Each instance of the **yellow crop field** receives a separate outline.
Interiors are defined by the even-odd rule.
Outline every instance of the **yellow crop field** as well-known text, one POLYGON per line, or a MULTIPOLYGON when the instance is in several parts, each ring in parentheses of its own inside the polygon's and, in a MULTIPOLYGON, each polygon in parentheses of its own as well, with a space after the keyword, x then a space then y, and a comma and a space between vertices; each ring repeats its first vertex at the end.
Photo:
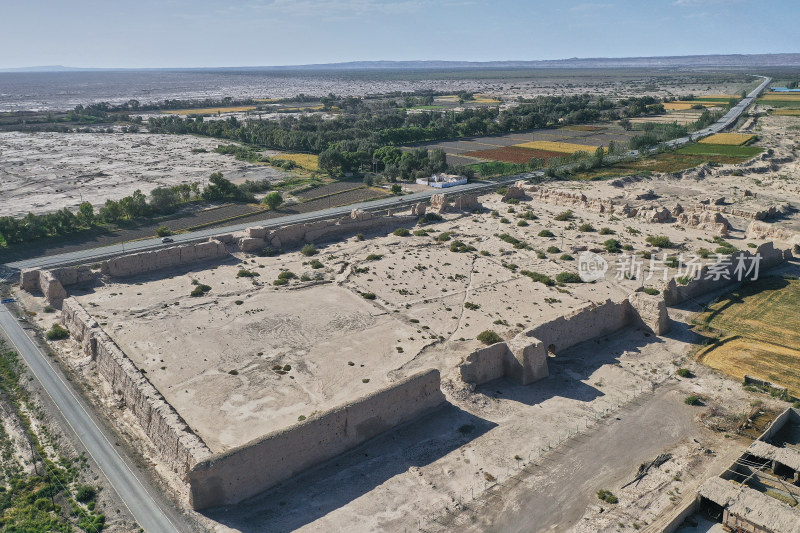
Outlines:
POLYGON ((596 150, 597 146, 568 143, 564 142, 542 141, 534 141, 515 145, 516 147, 555 152, 559 152, 569 154, 580 151, 592 153, 596 150))
POLYGON ((263 98, 259 99, 255 99, 255 101, 263 103, 269 103, 276 102, 279 100, 276 98, 263 98))
POLYGON ((726 342, 700 355, 699 362, 742 381, 745 375, 747 375, 781 385, 786 386, 792 394, 796 396, 800 395, 800 374, 797 370, 800 366, 800 351, 784 347, 743 338, 737 338, 726 342))
POLYGON ((697 96, 694 98, 701 99, 732 99, 730 98, 740 99, 742 95, 724 94, 710 94, 708 95, 697 96))
POLYGON ((763 95, 759 98, 760 100, 775 101, 800 101, 800 93, 792 94, 769 93, 763 95))
POLYGON ((776 109, 772 111, 772 115, 787 116, 800 116, 800 109, 784 108, 782 109, 776 109))
POLYGON ((768 276, 743 286, 722 297, 696 318, 698 323, 707 323, 711 328, 722 331, 727 336, 736 335, 740 336, 700 354, 699 361, 736 377, 742 377, 745 373, 789 387, 795 395, 800 392, 800 316, 796 311, 796 303, 800 297, 800 280, 775 276, 768 276))
POLYGON ((697 142, 704 144, 726 145, 739 146, 744 144, 754 138, 754 135, 749 134, 727 133, 720 133, 709 136, 697 142))
POLYGON ((668 102, 663 104, 665 110, 687 110, 692 109, 693 106, 697 105, 701 105, 705 107, 712 107, 719 106, 719 103, 711 102, 702 102, 694 101, 690 102, 678 101, 673 102, 668 102))
POLYGON ((299 166, 305 169, 315 171, 319 169, 318 162, 318 156, 313 154, 306 154, 297 153, 293 154, 281 154, 270 156, 270 159, 290 160, 295 162, 299 166))
POLYGON ((166 110, 165 113, 170 114, 184 115, 195 114, 208 114, 244 112, 256 109, 256 106, 240 106, 236 107, 227 107, 205 108, 192 109, 172 110, 166 110))
POLYGON ((486 104, 495 104, 500 103, 500 100, 491 97, 487 95, 475 95, 473 102, 477 103, 486 104))

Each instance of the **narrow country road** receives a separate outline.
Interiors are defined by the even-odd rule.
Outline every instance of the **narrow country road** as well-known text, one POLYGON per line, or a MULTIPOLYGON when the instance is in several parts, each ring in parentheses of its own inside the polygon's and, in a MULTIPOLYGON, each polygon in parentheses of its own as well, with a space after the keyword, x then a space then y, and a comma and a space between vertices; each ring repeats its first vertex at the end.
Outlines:
POLYGON ((106 435, 79 397, 61 377, 52 364, 28 336, 18 321, 4 304, 0 309, 0 325, 16 350, 25 361, 35 377, 50 397, 69 427, 116 491, 140 527, 148 533, 177 533, 188 529, 177 526, 178 517, 170 518, 159 505, 129 463, 120 454, 112 443, 114 438, 106 435))

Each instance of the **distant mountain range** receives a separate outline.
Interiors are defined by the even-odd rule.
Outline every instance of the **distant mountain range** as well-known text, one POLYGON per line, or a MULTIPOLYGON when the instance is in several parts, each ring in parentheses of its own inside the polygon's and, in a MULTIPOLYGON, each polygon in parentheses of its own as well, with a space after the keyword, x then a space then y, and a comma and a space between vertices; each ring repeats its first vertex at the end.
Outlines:
POLYGON ((314 70, 318 71, 355 70, 453 70, 563 68, 631 68, 635 67, 662 68, 679 67, 690 68, 741 67, 780 67, 793 66, 800 67, 800 53, 782 53, 778 54, 738 54, 615 58, 576 58, 553 60, 515 61, 492 61, 484 62, 431 60, 427 61, 359 61, 336 63, 283 66, 253 66, 225 67, 137 69, 105 68, 76 68, 57 65, 0 69, 0 72, 75 72, 164 70, 201 71, 225 70, 230 71, 281 71, 314 70))

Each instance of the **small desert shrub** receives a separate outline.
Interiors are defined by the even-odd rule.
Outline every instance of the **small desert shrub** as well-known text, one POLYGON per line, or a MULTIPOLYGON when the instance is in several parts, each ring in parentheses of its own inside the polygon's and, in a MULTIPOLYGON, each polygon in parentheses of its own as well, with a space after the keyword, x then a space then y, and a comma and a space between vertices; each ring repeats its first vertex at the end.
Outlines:
POLYGON ((646 242, 650 244, 655 247, 664 248, 674 248, 675 246, 667 236, 655 236, 651 235, 646 238, 646 242))
POLYGON ((366 258, 367 261, 372 261, 379 260, 384 256, 381 254, 370 253, 366 258))
POLYGON ((610 253, 619 253, 622 251, 621 246, 619 241, 615 239, 607 239, 603 244, 606 251, 610 253))
POLYGON ((203 295, 210 291, 211 287, 208 285, 203 284, 199 284, 191 291, 190 296, 194 297, 198 297, 203 295))
POLYGON ((476 339, 487 345, 495 344, 502 341, 502 338, 495 332, 491 330, 485 330, 477 335, 476 339))
POLYGON ((642 289, 644 293, 652 296, 656 296, 656 295, 660 294, 660 290, 650 287, 646 287, 642 289))
POLYGON ((314 244, 307 244, 301 248, 301 253, 305 256, 311 256, 315 255, 319 252, 314 244))
POLYGON ((370 382, 370 379, 368 378, 363 378, 362 381, 362 383, 366 383, 365 384, 370 382))
POLYGON ((443 242, 449 241, 451 238, 452 232, 444 232, 440 234, 439 234, 437 238, 438 241, 443 242))
POLYGON ((578 228, 579 231, 584 232, 592 232, 596 231, 593 225, 589 223, 583 223, 585 224, 581 224, 578 228))
POLYGON ((548 276, 540 273, 526 270, 522 270, 520 273, 528 277, 535 282, 540 282, 547 286, 551 286, 555 285, 555 281, 548 276))
POLYGON ((422 229, 418 229, 413 232, 413 235, 418 237, 427 236, 428 234, 427 230, 422 229))
POLYGON ((520 227, 525 227, 529 226, 529 223, 525 220, 520 220, 517 222, 517 226, 520 227))
POLYGON ((477 310, 481 307, 479 306, 481 305, 470 302, 465 302, 463 307, 469 310, 477 310))
POLYGON ((290 271, 284 271, 280 273, 279 272, 277 279, 283 279, 288 280, 297 278, 296 274, 290 271))
POLYGON ((560 272, 556 277, 556 281, 561 284, 570 283, 582 283, 582 280, 578 274, 573 272, 560 272))
POLYGON ((242 305, 244 302, 241 300, 236 300, 234 303, 237 305, 242 305))
POLYGON ((286 285, 290 282, 289 281, 288 279, 280 279, 280 278, 275 280, 271 283, 275 286, 281 286, 286 285))
POLYGON ((319 269, 324 267, 323 263, 317 259, 313 259, 309 264, 310 265, 312 269, 319 269))
POLYGON ((607 227, 604 227, 599 230, 599 234, 602 235, 612 235, 616 233, 611 229, 607 227))
POLYGON ((47 313, 54 313, 55 311, 55 310, 52 306, 48 305, 45 305, 43 309, 44 312, 47 313))
POLYGON ((678 368, 676 371, 677 375, 684 378, 688 378, 692 377, 692 372, 687 368, 678 368))
POLYGON ((84 504, 89 502, 95 500, 97 494, 97 490, 93 487, 89 485, 78 485, 75 495, 75 499, 79 502, 84 504))
POLYGON ((55 323, 46 333, 47 339, 52 340, 60 340, 69 337, 69 331, 59 324, 55 323))
POLYGON ((618 504, 618 498, 609 490, 602 489, 597 491, 597 497, 601 500, 607 503, 612 504, 618 504))
POLYGON ((405 237, 411 235, 410 231, 406 228, 399 228, 393 231, 393 235, 401 237, 405 237))
POLYGON ((462 253, 476 251, 474 247, 466 244, 458 240, 454 240, 451 244, 449 248, 451 252, 462 253))
POLYGON ((541 237, 550 238, 555 236, 552 231, 546 229, 539 231, 538 236, 541 237))
POLYGON ((562 254, 559 259, 563 261, 570 261, 574 260, 574 257, 568 254, 562 254))
POLYGON ((239 374, 238 370, 234 369, 227 372, 231 375, 233 375, 235 376, 239 374))
POLYGON ((418 220, 418 224, 422 225, 437 222, 444 220, 442 216, 436 213, 429 212, 421 216, 418 220))
POLYGON ((499 222, 503 224, 509 224, 510 222, 510 221, 508 218, 504 217, 501 218, 500 218, 499 222))
POLYGON ((552 253, 553 254, 560 253, 561 251, 558 247, 554 246, 551 246, 546 249, 547 254, 548 253, 552 253))
POLYGON ((569 210, 561 212, 554 217, 554 220, 559 221, 567 221, 571 220, 574 216, 574 214, 572 210, 569 210))
POLYGON ((261 275, 256 272, 249 271, 245 269, 240 269, 237 273, 237 277, 246 277, 250 278, 255 277, 261 275))
POLYGON ((686 285, 694 278, 691 276, 687 275, 685 276, 681 276, 676 278, 676 282, 680 285, 686 285))
POLYGON ((689 405, 693 406, 698 405, 701 403, 701 399, 697 396, 693 395, 689 395, 691 396, 686 397, 684 401, 687 405, 689 405))
POLYGON ((368 292, 362 292, 361 294, 362 298, 366 299, 367 300, 374 300, 376 299, 376 295, 374 293, 368 292))
POLYGON ((273 257, 281 254, 281 250, 270 247, 272 246, 267 246, 258 252, 258 255, 262 257, 273 257))

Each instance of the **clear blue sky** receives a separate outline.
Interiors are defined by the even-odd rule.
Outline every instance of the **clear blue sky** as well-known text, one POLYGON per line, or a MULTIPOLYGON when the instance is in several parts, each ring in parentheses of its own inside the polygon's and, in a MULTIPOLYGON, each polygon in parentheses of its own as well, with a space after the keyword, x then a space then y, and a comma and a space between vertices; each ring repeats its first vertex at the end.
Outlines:
POLYGON ((0 0, 3 29, 0 33, 0 68, 47 65, 62 65, 78 67, 175 67, 285 65, 363 60, 514 60, 733 53, 800 52, 800 0, 593 0, 589 1, 541 0, 247 0, 0 0))

